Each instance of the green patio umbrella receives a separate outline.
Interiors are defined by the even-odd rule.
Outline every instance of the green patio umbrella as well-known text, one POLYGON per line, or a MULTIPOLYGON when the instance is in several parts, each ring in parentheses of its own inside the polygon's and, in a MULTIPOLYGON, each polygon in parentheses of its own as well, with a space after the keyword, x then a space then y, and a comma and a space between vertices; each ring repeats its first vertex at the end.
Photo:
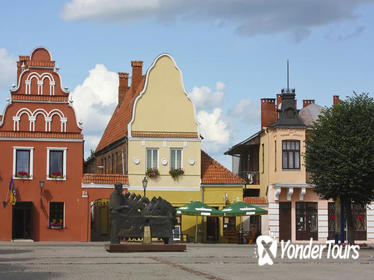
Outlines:
POLYGON ((268 213, 268 211, 256 206, 240 201, 239 201, 235 203, 220 210, 223 212, 225 216, 240 216, 240 223, 242 229, 242 216, 263 215, 268 213))
POLYGON ((190 203, 176 209, 177 213, 177 214, 181 214, 193 216, 196 216, 196 225, 195 240, 195 244, 197 241, 197 230, 198 216, 222 216, 223 214, 222 212, 199 201, 195 201, 190 203))
POLYGON ((263 215, 268 213, 268 211, 256 206, 240 201, 239 201, 235 203, 220 210, 223 212, 225 216, 242 216, 259 215, 263 215))

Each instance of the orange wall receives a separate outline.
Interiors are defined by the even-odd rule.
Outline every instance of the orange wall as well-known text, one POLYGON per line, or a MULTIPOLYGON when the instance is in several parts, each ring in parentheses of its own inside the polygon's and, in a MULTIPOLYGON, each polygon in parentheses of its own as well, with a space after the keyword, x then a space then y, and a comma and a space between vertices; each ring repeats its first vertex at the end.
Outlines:
MULTIPOLYGON (((86 241, 88 235, 86 227, 88 215, 86 215, 87 209, 87 199, 82 198, 81 183, 82 178, 83 154, 83 144, 80 142, 65 142, 19 141, 1 141, 0 179, 0 198, 2 202, 10 196, 6 197, 13 170, 13 146, 17 146, 34 147, 33 164, 33 171, 34 175, 32 180, 25 180, 15 179, 14 181, 17 194, 17 201, 29 201, 33 202, 33 238, 36 242, 40 240, 47 241, 86 241), (47 147, 67 147, 66 181, 48 180, 46 178, 47 152, 47 147), (48 229, 49 217, 49 202, 65 202, 65 228, 61 230, 48 229), (45 182, 44 192, 40 194, 40 181, 42 178, 45 182)), ((1 224, 0 231, 0 240, 12 240, 12 207, 9 202, 5 207, 1 204, 0 209, 1 224)))

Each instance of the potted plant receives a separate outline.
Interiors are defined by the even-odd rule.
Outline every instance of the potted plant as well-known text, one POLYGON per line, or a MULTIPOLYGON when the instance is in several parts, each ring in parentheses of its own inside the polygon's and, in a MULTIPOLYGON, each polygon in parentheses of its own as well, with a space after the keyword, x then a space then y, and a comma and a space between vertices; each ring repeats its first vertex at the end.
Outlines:
POLYGON ((158 169, 156 168, 149 168, 145 173, 146 176, 150 178, 154 178, 154 179, 156 178, 160 175, 158 169))
POLYGON ((50 224, 50 228, 53 229, 62 229, 62 222, 61 218, 59 221, 56 221, 54 218, 53 220, 50 224))
POLYGON ((62 179, 63 178, 63 174, 62 176, 61 172, 52 172, 51 176, 50 177, 54 179, 62 179))
POLYGON ((184 174, 184 170, 182 168, 179 168, 175 169, 171 169, 169 172, 169 174, 174 178, 172 179, 177 179, 178 177, 183 175, 184 174))
POLYGON ((30 178, 30 174, 29 176, 28 172, 24 171, 19 171, 16 176, 16 177, 21 178, 30 178))

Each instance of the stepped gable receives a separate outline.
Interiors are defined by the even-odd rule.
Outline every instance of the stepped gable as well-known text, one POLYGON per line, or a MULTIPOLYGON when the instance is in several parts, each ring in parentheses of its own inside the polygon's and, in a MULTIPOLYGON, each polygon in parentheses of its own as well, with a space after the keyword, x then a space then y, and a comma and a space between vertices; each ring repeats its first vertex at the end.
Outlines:
POLYGON ((22 100, 39 101, 52 100, 61 102, 64 101, 68 101, 69 92, 67 88, 63 89, 61 85, 61 79, 56 66, 49 51, 45 48, 39 47, 34 50, 30 56, 23 55, 19 56, 19 60, 17 63, 17 87, 13 86, 11 90, 12 100, 22 100))
POLYGON ((241 178, 234 174, 219 163, 202 150, 201 153, 201 178, 202 184, 208 184, 212 185, 217 184, 225 184, 244 185, 246 182, 241 178))
POLYGON ((6 105, 4 114, 0 119, 0 137, 7 138, 49 138, 72 139, 83 139, 81 123, 78 123, 73 106, 73 101, 69 100, 69 92, 67 88, 62 88, 61 83, 61 78, 58 72, 59 68, 55 66, 55 62, 47 49, 42 47, 38 47, 32 51, 31 56, 21 55, 17 64, 17 84, 12 86, 10 91, 11 98, 6 105))

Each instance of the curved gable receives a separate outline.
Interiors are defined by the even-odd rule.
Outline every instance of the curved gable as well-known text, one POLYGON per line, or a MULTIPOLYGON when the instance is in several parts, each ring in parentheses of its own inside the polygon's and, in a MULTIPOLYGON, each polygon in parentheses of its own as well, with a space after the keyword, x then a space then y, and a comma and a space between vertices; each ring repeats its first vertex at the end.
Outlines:
POLYGON ((198 131, 197 123, 195 121, 195 110, 192 102, 188 97, 185 91, 181 72, 170 55, 164 54, 157 58, 147 72, 145 85, 143 91, 134 103, 133 115, 129 127, 129 136, 140 136, 151 135, 154 133, 158 133, 170 135, 179 135, 183 134, 183 137, 189 137, 190 136, 197 137, 198 131))

